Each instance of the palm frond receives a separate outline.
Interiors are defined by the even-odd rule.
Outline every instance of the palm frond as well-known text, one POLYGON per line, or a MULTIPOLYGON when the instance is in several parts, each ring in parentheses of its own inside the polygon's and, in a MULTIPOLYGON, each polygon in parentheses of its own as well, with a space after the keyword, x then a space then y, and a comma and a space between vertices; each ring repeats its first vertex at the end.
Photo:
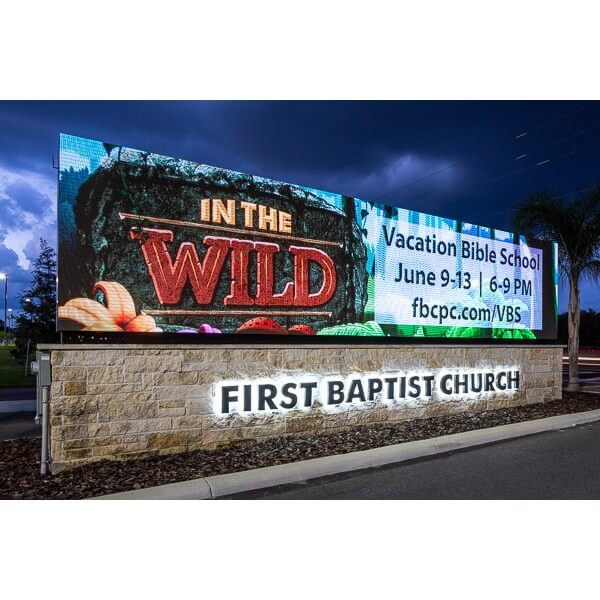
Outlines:
POLYGON ((600 182, 590 188, 586 195, 569 201, 563 201, 559 195, 546 192, 533 195, 517 206, 512 220, 514 228, 524 235, 539 239, 555 241, 559 247, 559 261, 562 273, 576 281, 582 276, 595 278, 595 267, 589 267, 600 255, 600 182))
POLYGON ((600 281, 600 259, 595 259, 597 260, 592 260, 585 264, 584 268, 582 271, 582 277, 587 280, 591 282, 595 282, 600 281))

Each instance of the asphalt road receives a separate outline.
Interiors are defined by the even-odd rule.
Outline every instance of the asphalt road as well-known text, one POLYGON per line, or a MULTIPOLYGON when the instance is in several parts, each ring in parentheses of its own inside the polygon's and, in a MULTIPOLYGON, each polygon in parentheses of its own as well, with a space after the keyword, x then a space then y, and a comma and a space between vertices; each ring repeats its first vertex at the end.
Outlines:
POLYGON ((13 412, 9 413, 0 414, 0 441, 34 437, 41 437, 41 426, 35 424, 34 419, 34 413, 28 412, 13 412))
POLYGON ((2 419, 4 414, 9 413, 35 413, 36 407, 36 388, 0 388, 0 419, 2 419))
POLYGON ((322 478, 298 485, 289 485, 236 495, 232 499, 306 500, 311 499, 557 499, 600 499, 600 422, 539 434, 436 457, 322 478))
POLYGON ((19 388, 0 388, 0 401, 7 401, 28 400, 32 399, 35 400, 36 392, 36 388, 32 387, 23 387, 19 388))

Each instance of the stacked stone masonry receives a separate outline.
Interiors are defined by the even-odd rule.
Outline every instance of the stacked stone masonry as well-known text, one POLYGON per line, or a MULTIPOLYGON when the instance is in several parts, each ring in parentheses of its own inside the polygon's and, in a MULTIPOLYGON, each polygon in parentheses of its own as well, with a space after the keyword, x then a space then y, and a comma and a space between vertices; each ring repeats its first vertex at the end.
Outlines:
POLYGON ((341 430, 363 424, 392 422, 469 411, 479 411, 561 398, 562 366, 562 348, 558 346, 295 346, 262 346, 258 347, 196 346, 90 345, 66 346, 50 345, 43 348, 51 352, 52 378, 50 411, 52 472, 106 458, 125 459, 206 449, 275 437, 341 430), (331 415, 316 408, 308 412, 290 411, 286 413, 244 417, 234 414, 224 418, 213 414, 211 391, 214 384, 227 379, 251 379, 282 374, 348 375, 352 373, 382 373, 412 369, 434 369, 444 367, 481 367, 490 365, 517 365, 521 372, 521 390, 511 395, 488 396, 484 399, 421 402, 416 405, 387 407, 378 405, 362 410, 347 409, 331 415))

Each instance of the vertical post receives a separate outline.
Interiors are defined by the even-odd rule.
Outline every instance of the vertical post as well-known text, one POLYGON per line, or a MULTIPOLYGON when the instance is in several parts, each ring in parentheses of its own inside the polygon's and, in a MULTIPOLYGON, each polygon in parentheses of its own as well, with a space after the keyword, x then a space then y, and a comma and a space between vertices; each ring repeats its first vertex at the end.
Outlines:
POLYGON ((25 371, 24 373, 26 377, 28 373, 28 371, 29 353, 30 349, 30 339, 28 339, 27 344, 26 358, 25 365, 25 371))
POLYGON ((48 435, 49 413, 49 386, 42 386, 42 436, 41 459, 41 475, 46 475, 48 470, 48 435))
POLYGON ((7 314, 7 291, 8 273, 4 273, 0 274, 0 279, 4 279, 4 330, 6 334, 8 333, 7 314))

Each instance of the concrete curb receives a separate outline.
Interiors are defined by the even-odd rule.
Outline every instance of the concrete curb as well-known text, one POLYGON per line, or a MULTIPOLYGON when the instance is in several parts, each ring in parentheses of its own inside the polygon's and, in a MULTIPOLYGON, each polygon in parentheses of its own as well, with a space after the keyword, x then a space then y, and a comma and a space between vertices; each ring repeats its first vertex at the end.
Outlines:
POLYGON ((504 440, 575 426, 600 420, 600 410, 593 410, 477 430, 339 455, 330 456, 292 463, 209 477, 102 496, 94 499, 210 499, 258 489, 293 483, 298 483, 325 476, 357 470, 381 466, 488 444, 504 440))

